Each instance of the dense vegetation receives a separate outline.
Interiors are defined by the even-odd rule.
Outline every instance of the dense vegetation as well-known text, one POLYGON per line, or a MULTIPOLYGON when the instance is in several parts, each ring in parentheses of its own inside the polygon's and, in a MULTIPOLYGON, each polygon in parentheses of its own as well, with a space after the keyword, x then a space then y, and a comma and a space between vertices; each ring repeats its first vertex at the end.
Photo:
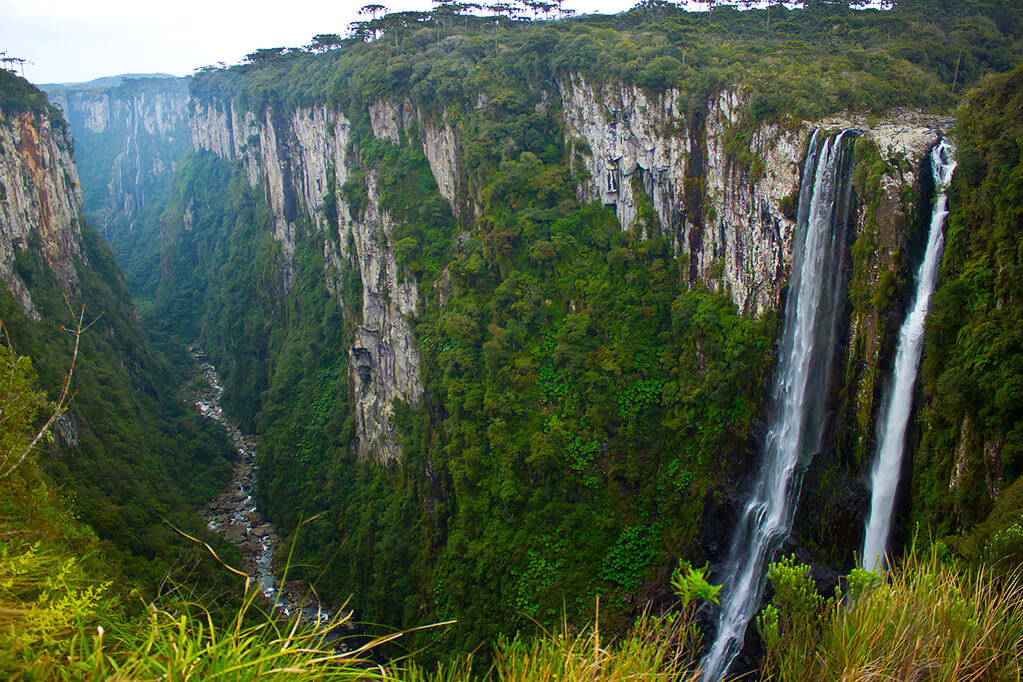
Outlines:
POLYGON ((555 79, 573 72, 597 83, 621 81, 652 90, 676 88, 681 109, 700 110, 708 93, 723 84, 751 91, 751 118, 815 118, 837 111, 869 111, 881 113, 898 106, 918 106, 934 111, 952 109, 960 96, 985 73, 1009 70, 1019 63, 1023 24, 1018 12, 1001 2, 955 3, 907 1, 898 3, 894 11, 852 10, 843 3, 819 2, 795 11, 776 5, 766 10, 740 11, 726 4, 708 13, 688 13, 668 3, 649 2, 621 15, 591 15, 557 23, 501 22, 499 31, 493 18, 466 17, 464 22, 443 21, 426 13, 369 25, 379 38, 366 44, 367 32, 358 32, 339 49, 317 54, 299 49, 260 50, 250 55, 250 62, 226 71, 209 69, 196 76, 192 93, 201 98, 238 95, 242 104, 258 112, 268 107, 280 112, 317 103, 358 106, 384 97, 410 95, 422 109, 447 107, 449 115, 470 111, 479 94, 512 106, 531 91, 551 87, 555 79))
POLYGON ((14 115, 28 112, 38 117, 48 117, 53 124, 64 125, 64 121, 59 112, 50 105, 45 95, 27 81, 6 68, 0 68, 0 110, 8 115, 14 115))
MULTIPOLYGON (((1003 3, 906 2, 888 12, 856 12, 832 3, 742 12, 724 6, 698 16, 652 1, 628 13, 547 24, 425 14, 368 24, 335 50, 260 50, 243 66, 201 73, 192 86, 196 98, 281 115, 313 102, 336 106, 352 122, 351 177, 323 207, 330 231, 318 232, 311 216, 297 216, 295 253, 289 260, 271 234, 273 222, 262 186, 250 187, 242 168, 204 153, 181 162, 162 213, 144 215, 126 262, 145 325, 157 346, 184 364, 183 344, 199 340, 224 376, 226 405, 244 428, 261 434, 259 503, 294 540, 299 572, 329 598, 348 597, 362 619, 406 627, 451 618, 458 624, 412 642, 441 640, 426 657, 478 651, 477 669, 493 660, 500 679, 572 677, 570 663, 629 674, 637 661, 672 671, 664 642, 695 635, 688 625, 650 619, 611 656, 601 647, 599 629, 533 641, 513 635, 536 624, 586 623, 599 596, 601 626, 621 633, 647 603, 672 604, 666 585, 680 555, 701 565, 707 557, 702 524, 752 459, 777 321, 743 317, 714 285, 688 284, 686 259, 673 253, 645 196, 635 233, 623 233, 611 209, 578 202, 578 147, 566 144, 553 87, 570 73, 599 85, 619 80, 653 90, 673 88, 690 121, 701 117, 709 95, 727 83, 747 90, 749 118, 728 133, 736 163, 754 166, 739 143, 752 121, 810 118, 845 109, 880 113, 899 105, 950 111, 968 86, 1020 62, 1020 12, 1003 3), (420 286, 421 302, 413 321, 425 389, 419 404, 396 406, 403 458, 383 466, 356 459, 348 355, 361 304, 360 272, 350 263, 324 264, 348 237, 333 213, 339 198, 360 218, 373 188, 397 227, 379 238, 420 286), (454 210, 440 194, 423 153, 418 122, 402 131, 398 143, 373 138, 366 107, 380 98, 407 96, 429 122, 445 121, 457 131, 463 189, 454 210)), ((1013 322, 1019 319, 1021 70, 973 94, 959 115, 960 172, 954 188, 945 261, 925 361, 922 442, 914 472, 913 513, 938 535, 979 528, 947 543, 960 555, 1009 567, 1023 555, 1019 442, 1021 343, 1013 322)), ((53 553, 96 551, 96 563, 113 557, 144 582, 183 565, 208 577, 210 565, 183 551, 162 517, 194 530, 193 505, 212 496, 225 472, 224 443, 175 400, 171 367, 143 340, 110 253, 93 230, 83 227, 82 302, 107 312, 83 341, 75 413, 79 439, 39 457, 50 483, 76 492, 74 507, 105 542, 74 523, 31 468, 6 486, 2 522, 29 525, 24 509, 36 504, 61 544, 0 543, 10 571, 53 565, 53 553)), ((854 573, 848 611, 814 593, 806 568, 789 560, 772 569, 777 604, 761 616, 768 674, 827 676, 836 669, 926 670, 951 647, 911 648, 965 630, 992 653, 991 671, 1011 671, 1019 640, 1017 585, 941 561, 938 544, 930 561, 911 562, 884 589, 869 575, 854 573), (874 643, 891 644, 894 617, 909 615, 921 638, 871 650, 855 634, 871 630, 874 643), (993 603, 1006 608, 980 626, 982 610, 993 603)), ((269 671, 271 651, 294 639, 268 625, 223 632, 199 611, 161 605, 143 626, 129 619, 110 650, 92 632, 107 593, 88 576, 110 577, 90 561, 69 566, 63 591, 84 617, 40 636, 79 631, 69 661, 99 677, 125 662, 142 679, 167 669, 269 671), (211 656, 188 658, 214 643, 211 656)), ((0 296, 0 313, 18 348, 29 348, 43 386, 59 385, 68 355, 59 289, 35 248, 28 248, 17 263, 45 319, 28 321, 8 293, 0 296)), ((854 265, 854 308, 880 315, 896 293, 890 280, 872 290, 854 265)), ((865 150, 857 191, 878 184, 877 155, 865 150)), ((18 640, 15 667, 38 651, 37 642, 18 640)), ((27 603, 48 591, 44 579, 14 597, 27 603)), ((395 677, 427 678, 409 669, 395 677)))
MULTIPOLYGON (((992 79, 967 98, 959 112, 956 130, 959 164, 952 183, 945 255, 928 323, 922 386, 928 400, 923 411, 923 439, 914 467, 914 516, 942 534, 961 532, 987 519, 976 534, 955 546, 970 558, 1002 559, 988 552, 995 537, 1023 517, 1023 490, 1019 478, 1023 472, 1023 335, 1018 322, 1023 312, 1023 111, 1023 68, 992 79)), ((998 549, 1018 561, 1023 554, 1023 543, 998 549)))
MULTIPOLYGON (((193 510, 217 492, 230 466, 230 450, 222 434, 198 417, 181 399, 177 389, 184 377, 160 354, 153 352, 141 330, 124 279, 109 247, 93 229, 83 224, 62 226, 69 231, 80 229, 81 256, 72 262, 78 274, 78 291, 65 292, 44 258, 41 237, 37 231, 15 250, 14 270, 28 288, 41 320, 32 320, 6 286, 0 293, 0 319, 15 354, 30 352, 33 372, 55 399, 71 365, 75 338, 65 330, 73 328, 71 315, 82 310, 95 323, 81 338, 71 386, 73 396, 68 413, 57 423, 54 438, 37 452, 38 465, 51 485, 74 501, 70 508, 102 539, 103 552, 120 566, 129 581, 151 594, 165 581, 195 580, 209 588, 223 582, 220 572, 172 528, 171 524, 197 534, 205 529, 193 510)), ((17 79, 32 95, 45 103, 45 97, 22 79, 17 79)), ((47 110, 63 124, 58 109, 47 110)))
MULTIPOLYGON (((562 595, 573 591, 572 617, 587 614, 598 592, 629 600, 655 566, 670 563, 672 552, 698 553, 696 535, 703 496, 720 473, 720 456, 733 459, 745 448, 768 366, 771 324, 742 319, 720 294, 683 290, 663 239, 630 241, 607 208, 575 204, 570 174, 526 152, 522 164, 508 163, 495 172, 490 212, 506 236, 501 249, 470 239, 452 254, 446 236, 429 246, 443 256, 451 294, 442 311, 434 297, 415 328, 426 363, 427 407, 399 410, 406 461, 389 469, 357 463, 349 446, 352 434, 342 320, 335 301, 323 288, 321 246, 301 245, 296 256, 296 281, 285 295, 263 204, 239 170, 206 154, 185 162, 172 195, 192 198, 192 231, 170 232, 166 278, 156 299, 156 317, 171 333, 197 338, 219 363, 238 416, 261 433, 261 464, 274 475, 262 479, 261 498, 284 528, 294 528, 301 517, 329 512, 304 528, 299 538, 322 592, 340 598, 357 583, 354 605, 370 620, 418 622, 422 600, 436 617, 461 616, 475 632, 494 636, 519 614, 548 620, 561 613, 562 595), (550 193, 534 193, 538 171, 550 193), (509 196, 520 202, 518 213, 509 209, 509 196)), ((402 172, 427 173, 430 193, 407 202, 426 211, 438 198, 419 146, 377 143, 381 178, 402 172)), ((396 241, 429 238, 429 222, 408 221, 396 241)), ((384 202, 399 216, 398 196, 384 193, 384 202)))

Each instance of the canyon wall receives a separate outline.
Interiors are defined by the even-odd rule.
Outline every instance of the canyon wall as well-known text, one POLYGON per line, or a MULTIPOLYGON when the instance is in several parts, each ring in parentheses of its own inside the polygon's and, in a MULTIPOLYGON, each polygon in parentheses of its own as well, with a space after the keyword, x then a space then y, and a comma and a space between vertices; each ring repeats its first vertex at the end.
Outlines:
MULTIPOLYGON (((911 116, 876 123, 837 117, 821 121, 793 121, 786 125, 761 122, 742 132, 747 103, 741 93, 725 88, 713 96, 700 116, 689 115, 678 107, 679 92, 671 90, 655 94, 619 83, 596 86, 574 76, 557 83, 563 100, 567 142, 584 141, 587 152, 580 155, 592 180, 580 187, 580 198, 613 206, 625 231, 636 227, 640 202, 651 201, 664 234, 678 253, 688 258, 690 280, 728 292, 734 303, 745 312, 759 315, 778 306, 790 263, 795 214, 793 209, 807 143, 814 127, 830 130, 855 129, 877 146, 886 164, 903 158, 916 169, 938 137, 937 121, 911 116), (742 135, 744 150, 760 164, 757 169, 729 157, 725 144, 730 133, 742 135)), ((885 236, 896 251, 903 236, 902 186, 918 186, 916 173, 886 173, 883 188, 885 236)))
MULTIPOLYGON (((940 121, 908 117, 872 123, 845 118, 744 126, 747 103, 740 92, 726 88, 714 93, 700 116, 680 110, 676 91, 653 93, 619 83, 595 86, 578 77, 564 77, 544 101, 559 96, 570 163, 584 165, 589 178, 578 187, 579 199, 612 205, 624 231, 659 229, 671 244, 691 287, 699 283, 726 293, 744 313, 759 316, 780 307, 790 262, 795 221, 794 208, 806 145, 814 128, 853 130, 876 147, 884 165, 879 192, 870 207, 858 196, 856 226, 857 239, 868 231, 877 248, 866 254, 864 287, 874 287, 884 271, 905 277, 903 255, 914 208, 905 198, 920 195, 918 167, 939 136, 940 121), (746 161, 734 160, 725 147, 738 134, 746 161), (656 225, 643 216, 642 205, 652 205, 656 225)), ((349 117, 328 106, 257 114, 227 100, 201 100, 192 102, 191 139, 193 147, 244 164, 250 185, 262 184, 272 217, 273 233, 284 255, 284 288, 291 287, 296 232, 303 223, 332 236, 324 241, 328 284, 345 268, 356 268, 362 283, 361 301, 345 301, 332 284, 341 307, 358 310, 356 341, 349 350, 351 382, 356 388, 357 452, 384 461, 400 455, 391 418, 393 401, 417 402, 422 392, 419 362, 408 318, 421 302, 413 273, 399 271, 393 248, 393 218, 381 208, 374 173, 365 173, 367 203, 358 213, 345 203, 340 190, 357 166, 359 150, 353 145, 349 117), (324 206, 336 206, 336 215, 326 215, 324 206)), ((478 188, 464 187, 457 130, 443 114, 425 117, 406 99, 375 101, 366 110, 373 136, 399 145, 412 123, 441 193, 461 222, 470 229, 479 213, 478 188)), ((877 388, 877 366, 890 331, 883 318, 853 315, 849 365, 860 416, 869 422, 877 388)), ((867 442, 873 437, 867 422, 858 437, 867 442)))
POLYGON ((75 136, 77 160, 85 183, 84 205, 91 224, 110 240, 123 231, 131 231, 141 211, 150 206, 161 208, 164 191, 172 176, 176 162, 189 150, 190 142, 188 123, 189 78, 121 78, 115 86, 96 87, 88 83, 63 86, 48 86, 47 93, 52 103, 61 109, 75 136))
MULTIPOLYGON (((361 212, 354 211, 340 197, 340 189, 348 180, 353 168, 350 123, 343 113, 324 107, 299 109, 283 117, 267 112, 263 117, 221 102, 196 102, 191 124, 194 147, 244 164, 250 184, 262 183, 270 212, 274 237, 281 247, 285 290, 292 286, 296 233, 302 223, 312 224, 317 232, 337 232, 324 241, 324 258, 330 270, 324 277, 337 296, 339 305, 356 314, 355 342, 348 351, 350 379, 355 394, 356 450, 361 457, 385 462, 400 455, 393 418, 393 404, 397 399, 416 405, 422 393, 419 364, 409 319, 416 310, 419 298, 416 280, 409 273, 399 273, 393 249, 393 218, 381 208, 374 174, 366 175, 367 204, 361 212), (333 282, 339 273, 352 267, 358 271, 362 286, 359 301, 346 301, 333 282), (327 215, 324 209, 327 192, 334 193, 337 214, 327 215)), ((374 128, 381 137, 397 136, 397 131, 382 123, 374 128)))
POLYGON ((73 143, 70 132, 59 117, 38 116, 30 112, 12 113, 0 110, 0 276, 28 315, 40 319, 29 289, 18 273, 15 262, 18 253, 30 247, 38 247, 63 289, 70 293, 78 289, 78 275, 74 261, 82 255, 80 246, 82 211, 82 200, 73 153, 73 143))

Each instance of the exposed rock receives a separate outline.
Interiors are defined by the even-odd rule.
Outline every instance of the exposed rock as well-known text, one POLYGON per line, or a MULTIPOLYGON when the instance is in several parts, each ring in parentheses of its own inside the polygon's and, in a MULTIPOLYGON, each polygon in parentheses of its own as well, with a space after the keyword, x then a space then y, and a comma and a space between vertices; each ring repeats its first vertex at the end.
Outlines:
POLYGON ((451 204, 453 213, 459 217, 459 207, 457 201, 457 182, 458 172, 457 143, 454 131, 446 121, 442 127, 438 127, 428 120, 420 120, 420 129, 423 145, 423 150, 437 183, 439 193, 451 204))
POLYGON ((30 237, 34 234, 40 239, 43 256, 62 287, 69 292, 77 291, 79 278, 73 260, 82 257, 80 246, 80 222, 82 218, 82 197, 73 156, 73 144, 69 131, 63 127, 54 128, 49 118, 24 113, 9 117, 0 111, 0 276, 28 315, 35 319, 39 317, 27 288, 14 269, 15 255, 28 246, 30 237))
MULTIPOLYGON (((592 179, 579 188, 580 199, 613 205, 624 230, 638 229, 641 205, 648 195, 660 225, 642 225, 642 229, 660 229, 681 257, 688 260, 687 278, 728 293, 739 308, 756 316, 778 307, 788 272, 794 223, 785 201, 799 189, 802 157, 813 123, 783 126, 763 123, 748 138, 750 154, 762 163, 762 170, 739 167, 724 151, 728 132, 743 119, 746 102, 741 92, 725 89, 715 92, 703 116, 688 116, 679 107, 675 90, 654 94, 624 84, 606 84, 598 88, 575 76, 558 81, 570 149, 584 141, 589 154, 573 154, 570 163, 584 163, 592 179)), ((278 118, 270 111, 260 118, 229 103, 208 101, 195 103, 191 136, 196 147, 244 163, 250 183, 264 182, 276 238, 284 255, 284 286, 290 286, 297 217, 303 213, 320 232, 339 228, 338 240, 325 240, 325 282, 344 309, 355 303, 341 300, 340 272, 356 267, 362 280, 360 317, 349 365, 356 406, 356 448, 360 456, 386 460, 400 456, 392 422, 394 400, 416 403, 422 391, 418 359, 408 319, 418 307, 418 285, 410 273, 400 272, 392 251, 393 219, 381 208, 374 174, 367 173, 367 203, 359 216, 343 201, 338 190, 351 176, 351 128, 345 115, 328 107, 303 108, 278 118), (322 208, 327 191, 336 192, 337 216, 324 216, 322 208)), ((406 99, 373 101, 368 110, 373 135, 398 144, 412 121, 417 121, 423 148, 441 193, 464 222, 472 216, 459 215, 460 175, 456 132, 443 117, 425 117, 406 99)), ((829 128, 858 127, 875 140, 887 159, 905 158, 913 168, 938 136, 932 121, 907 118, 870 125, 858 119, 834 117, 820 123, 829 128)), ((903 238, 902 184, 916 180, 905 170, 900 177, 886 178, 882 221, 886 230, 903 238)), ((855 321, 859 333, 875 333, 868 323, 855 321)), ((870 388, 858 387, 865 399, 873 394, 873 375, 870 388)), ((446 299, 446 286, 442 278, 437 294, 446 299)))
POLYGON ((93 193, 86 206, 92 225, 106 232, 111 224, 131 226, 139 211, 153 201, 169 181, 177 160, 189 148, 188 107, 189 99, 188 78, 161 78, 157 79, 127 79, 112 87, 74 86, 50 90, 50 101, 62 110, 77 138, 79 162, 86 162, 93 166, 109 167, 109 182, 103 195, 93 193))
MULTIPOLYGON (((419 365, 410 324, 405 317, 415 312, 419 297, 417 283, 410 273, 400 273, 392 249, 393 220, 380 206, 375 177, 367 175, 368 206, 357 216, 340 197, 339 188, 349 179, 351 171, 348 155, 351 138, 350 124, 342 113, 323 107, 297 110, 287 117, 276 118, 269 112, 258 124, 250 112, 238 112, 231 104, 197 103, 192 121, 194 143, 227 159, 245 162, 250 183, 264 179, 276 237, 285 256, 285 287, 291 284, 296 223, 301 210, 319 231, 328 231, 335 222, 340 230, 335 248, 328 238, 325 257, 329 270, 338 271, 355 267, 362 279, 361 319, 349 363, 356 404, 356 449, 360 457, 371 457, 384 461, 400 456, 392 419, 394 400, 416 403, 422 392, 419 365), (323 215, 323 200, 329 190, 336 192, 337 216, 323 215), (334 186, 330 186, 330 173, 334 173, 334 186)), ((396 142, 412 116, 410 103, 377 102, 370 108, 375 134, 396 142)))
MULTIPOLYGON (((739 309, 759 315, 778 306, 789 268, 794 224, 792 215, 783 210, 784 200, 799 188, 803 154, 813 126, 829 129, 858 128, 877 143, 885 160, 907 159, 910 169, 897 178, 886 178, 885 190, 892 203, 901 202, 901 185, 917 183, 915 168, 938 138, 939 119, 922 119, 917 115, 870 125, 865 119, 833 117, 820 122, 785 127, 775 124, 760 124, 749 137, 748 150, 764 167, 757 175, 729 159, 725 150, 726 133, 742 121, 747 102, 739 92, 725 88, 715 93, 707 104, 706 117, 687 117, 677 106, 678 92, 670 89, 656 95, 622 83, 595 86, 576 76, 561 79, 558 84, 563 101, 568 146, 581 138, 590 150, 581 158, 592 178, 579 189, 581 199, 614 206, 624 231, 632 231, 639 221, 639 186, 652 203, 664 235, 689 261, 691 278, 728 293, 739 309), (703 192, 687 198, 686 179, 691 176, 691 183, 701 186, 703 192)), ((898 221, 885 221, 894 230, 904 233, 898 221)))
POLYGON ((382 462, 400 456, 392 418, 394 401, 401 399, 416 404, 422 392, 418 358, 415 349, 412 331, 407 317, 415 312, 419 300, 416 281, 410 275, 399 281, 398 269, 391 246, 394 225, 388 213, 380 211, 375 177, 371 172, 367 177, 369 201, 363 216, 352 225, 352 234, 363 285, 362 325, 356 329, 356 341, 350 353, 350 366, 358 380, 355 391, 356 404, 357 450, 361 457, 374 456, 382 462))
POLYGON ((388 100, 382 100, 371 103, 368 108, 373 134, 379 139, 387 139, 396 145, 400 143, 400 132, 407 128, 408 116, 411 111, 411 104, 407 99, 401 104, 388 100))
POLYGON ((750 143, 764 158, 765 173, 752 183, 747 169, 734 167, 725 157, 723 139, 726 128, 740 119, 744 103, 738 94, 724 89, 710 103, 706 120, 695 130, 677 105, 678 91, 670 90, 651 96, 639 88, 620 84, 604 85, 602 91, 577 77, 559 80, 569 145, 580 137, 590 149, 583 159, 592 181, 580 188, 580 199, 614 205, 624 231, 632 231, 639 217, 637 188, 650 197, 664 235, 671 241, 677 254, 688 254, 691 277, 727 291, 740 309, 759 314, 777 305, 789 252, 793 223, 780 209, 781 200, 797 186, 807 131, 790 132, 775 126, 764 126, 750 143), (703 180, 704 196, 697 197, 699 206, 686 197, 686 177, 692 174, 703 180))

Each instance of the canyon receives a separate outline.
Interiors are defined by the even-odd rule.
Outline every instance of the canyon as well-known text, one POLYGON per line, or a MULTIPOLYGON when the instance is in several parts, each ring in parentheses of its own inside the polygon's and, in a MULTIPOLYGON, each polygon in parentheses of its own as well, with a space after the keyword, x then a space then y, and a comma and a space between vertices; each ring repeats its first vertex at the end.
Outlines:
MULTIPOLYGON (((672 609, 668 577, 690 562, 723 588, 721 604, 700 610, 709 680, 753 668, 762 656, 755 621, 772 559, 792 556, 827 596, 860 561, 873 495, 883 497, 887 525, 865 552, 898 554, 922 517, 952 551, 980 557, 1013 514, 1014 446, 990 411, 971 409, 986 359, 950 368, 970 282, 956 274, 971 206, 954 204, 965 180, 952 180, 947 237, 959 250, 928 256, 929 272, 957 283, 934 291, 934 317, 912 312, 934 205, 943 205, 945 178, 932 175, 933 155, 961 131, 941 106, 923 110, 909 88, 883 110, 839 106, 854 95, 841 88, 819 103, 763 84, 763 71, 698 73, 685 59, 710 59, 669 45, 656 59, 584 20, 573 26, 467 39, 452 28, 429 27, 403 40, 252 55, 240 66, 201 70, 189 79, 127 79, 109 87, 59 86, 49 92, 74 132, 78 172, 60 116, 9 118, 0 134, 0 272, 25 316, 46 321, 40 277, 75 297, 96 266, 115 274, 108 257, 82 246, 99 230, 114 249, 134 298, 116 309, 146 327, 156 350, 146 362, 197 376, 184 398, 226 430, 227 449, 183 466, 204 468, 191 499, 208 531, 220 532, 272 601, 281 537, 291 538, 299 578, 331 604, 345 602, 366 620, 404 627, 457 618, 448 645, 466 651, 532 621, 586 621, 599 598, 602 621, 621 631, 647 608, 672 609), (602 46, 625 66, 607 74, 570 56, 582 44, 602 46), (891 384, 900 387, 897 435, 882 448, 891 384), (911 320, 918 343, 904 372, 901 330, 911 320), (883 477, 870 476, 879 450, 897 455, 883 477)), ((141 361, 121 363, 140 391, 147 391, 141 361)), ((288 585, 285 609, 304 612, 296 585, 288 585)), ((1015 410, 1011 380, 999 394, 1015 410)))

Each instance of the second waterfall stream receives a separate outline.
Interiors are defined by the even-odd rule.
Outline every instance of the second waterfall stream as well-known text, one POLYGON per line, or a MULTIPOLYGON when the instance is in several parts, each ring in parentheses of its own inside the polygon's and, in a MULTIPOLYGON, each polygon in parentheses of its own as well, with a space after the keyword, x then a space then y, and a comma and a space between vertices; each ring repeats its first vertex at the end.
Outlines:
POLYGON ((925 321, 931 295, 935 289, 944 242, 942 229, 947 212, 947 186, 955 169, 954 149, 943 139, 931 152, 931 164, 935 187, 935 195, 925 255, 916 278, 917 288, 910 310, 901 328, 888 397, 883 407, 883 418, 878 421, 878 449, 874 461, 871 479, 872 500, 866 529, 862 559, 865 568, 884 569, 885 553, 904 454, 905 436, 913 405, 913 395, 922 349, 925 321))
POLYGON ((825 401, 837 335, 839 313, 845 299, 845 277, 854 134, 847 132, 830 135, 818 129, 811 139, 803 172, 783 335, 779 349, 774 384, 768 410, 768 431, 762 447, 759 474, 733 534, 715 640, 703 664, 705 681, 722 679, 742 645, 747 627, 758 606, 764 587, 766 563, 790 531, 799 494, 801 474, 820 447, 825 413, 825 401))

